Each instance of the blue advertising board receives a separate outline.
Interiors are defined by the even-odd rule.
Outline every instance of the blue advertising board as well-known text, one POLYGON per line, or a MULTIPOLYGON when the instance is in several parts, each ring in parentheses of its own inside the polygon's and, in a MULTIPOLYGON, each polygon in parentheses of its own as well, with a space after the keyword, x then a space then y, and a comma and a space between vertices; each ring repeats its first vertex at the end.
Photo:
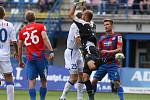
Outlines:
MULTIPOLYGON (((58 90, 62 91, 66 82, 69 78, 69 73, 67 69, 61 66, 49 66, 48 71, 47 81, 49 83, 47 84, 48 90, 58 90)), ((13 70, 14 81, 15 85, 15 89, 28 89, 28 80, 26 76, 26 72, 25 68, 23 69, 19 68, 17 63, 13 63, 14 62, 18 62, 14 60, 12 62, 13 70)), ((97 86, 97 91, 100 92, 109 92, 111 91, 110 82, 108 79, 107 75, 102 81, 103 82, 99 82, 97 86)), ((0 88, 5 88, 5 84, 4 80, 2 76, 0 76, 0 77, 2 80, 2 86, 0 86, 0 88)), ((40 78, 37 78, 37 81, 36 88, 39 88, 40 84, 40 78)), ((71 90, 74 91, 76 91, 76 83, 72 88, 71 90)), ((92 73, 91 78, 93 75, 92 73)), ((85 87, 84 88, 85 90, 85 87)))
POLYGON ((122 73, 121 77, 122 76, 121 80, 122 78, 122 85, 124 86, 139 87, 150 87, 150 69, 146 69, 145 67, 145 69, 135 68, 123 68, 121 72, 122 73))
MULTIPOLYGON (((126 93, 150 93, 150 69, 134 68, 121 68, 120 71, 121 80, 123 88, 126 93)), ((48 90, 58 90, 62 91, 66 82, 69 78, 69 73, 67 69, 61 66, 49 66, 48 70, 48 74, 47 78, 48 82, 47 87, 48 85, 48 90)), ((18 62, 13 60, 12 62, 13 70, 14 81, 15 85, 15 89, 28 89, 28 80, 26 76, 26 70, 24 69, 19 68, 17 63, 15 62, 18 62)), ((110 80, 108 79, 108 75, 106 75, 102 80, 102 81, 97 84, 97 92, 111 92, 110 80)), ((5 83, 3 78, 1 74, 0 76, 1 81, 2 79, 2 84, 0 87, 1 88, 5 88, 5 83)), ((37 78, 37 83, 36 88, 38 89, 40 85, 40 78, 37 78)), ((72 87, 71 91, 76 91, 76 84, 72 87)), ((91 81, 94 74, 94 71, 91 76, 91 81)), ((84 88, 85 90, 85 87, 84 88)))
POLYGON ((121 69, 121 78, 122 84, 126 93, 150 93, 150 69, 144 68, 125 68, 121 69))

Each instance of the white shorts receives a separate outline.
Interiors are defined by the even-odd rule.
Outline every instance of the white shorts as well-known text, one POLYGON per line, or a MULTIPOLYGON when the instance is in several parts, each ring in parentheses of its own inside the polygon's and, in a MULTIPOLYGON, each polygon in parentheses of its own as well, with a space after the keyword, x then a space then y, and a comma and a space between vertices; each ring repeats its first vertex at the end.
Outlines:
POLYGON ((7 73, 11 73, 13 70, 12 66, 10 61, 0 61, 0 73, 2 74, 7 73))
POLYGON ((78 49, 66 49, 64 54, 65 62, 65 68, 67 68, 69 70, 70 74, 78 74, 79 72, 83 72, 84 63, 81 51, 78 49))

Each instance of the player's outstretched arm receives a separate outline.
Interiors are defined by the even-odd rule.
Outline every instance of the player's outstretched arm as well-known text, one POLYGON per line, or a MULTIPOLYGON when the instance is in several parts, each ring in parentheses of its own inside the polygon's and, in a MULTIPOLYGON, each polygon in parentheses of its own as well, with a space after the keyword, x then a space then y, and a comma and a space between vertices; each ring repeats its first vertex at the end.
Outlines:
POLYGON ((76 4, 72 4, 74 5, 70 8, 68 15, 70 18, 74 19, 75 17, 74 13, 75 13, 76 8, 76 4))
POLYGON ((44 31, 43 30, 41 34, 44 42, 44 44, 48 49, 50 51, 49 58, 47 59, 52 60, 54 59, 54 54, 53 49, 48 37, 46 32, 44 31))

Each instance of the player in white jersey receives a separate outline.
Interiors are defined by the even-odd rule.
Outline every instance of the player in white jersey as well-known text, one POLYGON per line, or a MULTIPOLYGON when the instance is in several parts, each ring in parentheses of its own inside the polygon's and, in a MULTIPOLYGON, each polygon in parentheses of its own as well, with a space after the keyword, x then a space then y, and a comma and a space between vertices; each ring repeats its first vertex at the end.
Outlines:
MULTIPOLYGON (((83 59, 81 52, 79 48, 80 48, 80 39, 79 30, 75 23, 73 23, 70 28, 67 40, 67 48, 64 53, 65 63, 65 68, 67 68, 69 70, 70 76, 69 80, 66 83, 64 87, 63 93, 62 94, 60 98, 60 100, 66 100, 66 97, 68 92, 73 85, 78 81, 77 86, 77 100, 84 100, 82 99, 83 93, 83 81, 82 83, 83 68, 84 64, 83 59)), ((83 13, 79 12, 75 15, 80 18, 81 18, 82 14, 83 13)))
POLYGON ((7 100, 14 100, 14 85, 12 73, 13 70, 11 65, 10 58, 10 43, 12 42, 15 48, 15 55, 17 58, 18 52, 18 48, 16 40, 16 37, 15 30, 12 23, 8 22, 4 20, 5 12, 4 8, 1 5, 0 7, 0 72, 4 77, 6 85, 7 96, 7 100))

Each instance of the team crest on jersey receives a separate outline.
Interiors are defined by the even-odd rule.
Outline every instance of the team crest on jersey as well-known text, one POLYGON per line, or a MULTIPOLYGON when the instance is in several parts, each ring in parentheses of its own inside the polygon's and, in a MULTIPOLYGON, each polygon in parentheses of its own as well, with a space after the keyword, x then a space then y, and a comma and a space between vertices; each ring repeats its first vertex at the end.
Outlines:
POLYGON ((122 36, 118 36, 118 42, 122 42, 122 36))
POLYGON ((109 46, 113 43, 110 41, 106 42, 104 44, 105 46, 109 46))
POLYGON ((112 40, 115 40, 116 38, 117 37, 113 37, 112 40))

